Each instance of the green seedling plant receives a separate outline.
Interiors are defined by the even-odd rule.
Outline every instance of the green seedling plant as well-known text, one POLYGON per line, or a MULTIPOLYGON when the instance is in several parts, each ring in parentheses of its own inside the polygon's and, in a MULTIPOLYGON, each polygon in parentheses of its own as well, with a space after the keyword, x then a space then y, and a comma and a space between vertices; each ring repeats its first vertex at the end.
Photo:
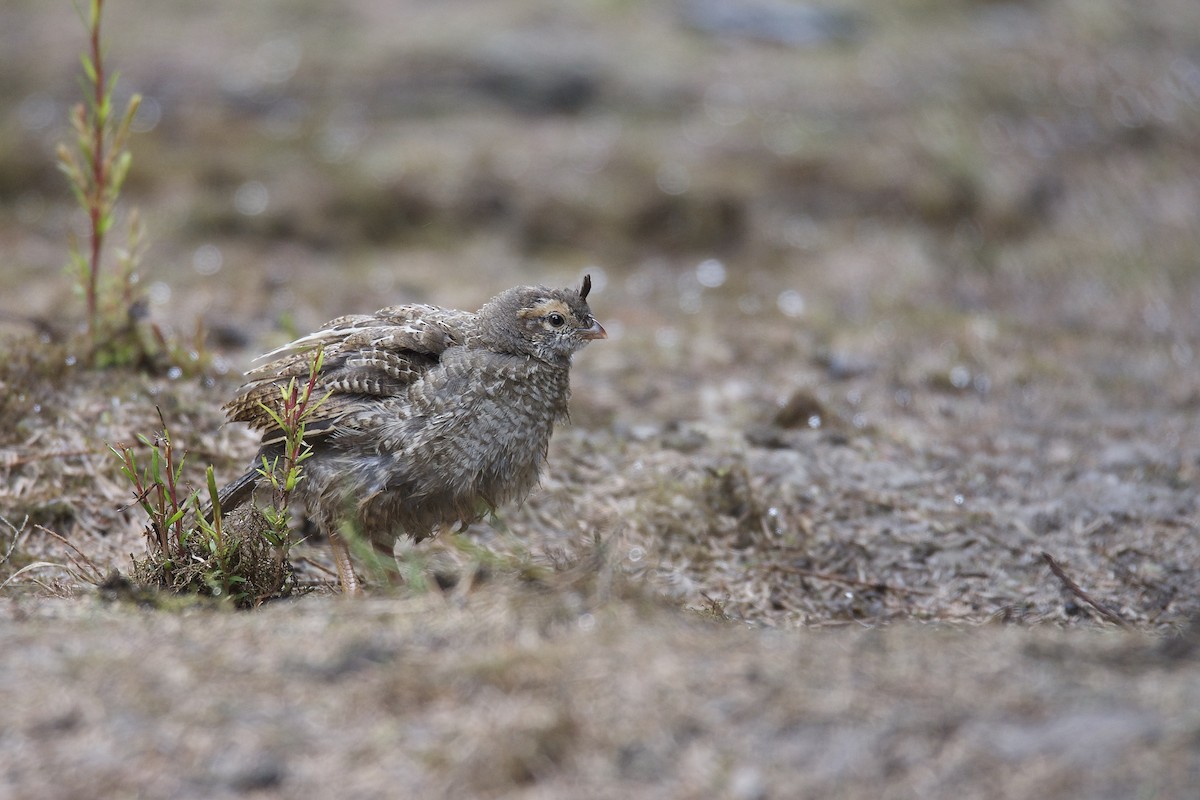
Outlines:
POLYGON ((146 529, 148 555, 144 559, 133 558, 133 576, 135 583, 180 594, 207 595, 240 607, 252 606, 269 597, 285 594, 288 571, 287 563, 272 557, 275 537, 252 517, 231 530, 222 509, 213 467, 206 468, 204 489, 185 489, 183 476, 186 454, 177 457, 177 448, 165 423, 161 432, 152 438, 139 434, 138 441, 149 450, 148 459, 140 460, 134 447, 109 447, 119 460, 120 470, 133 488, 134 504, 140 506, 150 521, 146 529), (206 493, 208 506, 201 499, 206 493))
POLYGON ((149 450, 149 461, 140 467, 133 447, 109 447, 119 460, 121 472, 132 485, 136 502, 150 519, 146 532, 150 554, 144 561, 134 560, 135 576, 141 584, 166 587, 177 592, 201 593, 232 601, 236 605, 249 605, 250 594, 244 589, 247 583, 245 572, 252 570, 253 548, 242 547, 244 540, 226 535, 213 467, 209 465, 206 471, 206 484, 210 505, 207 510, 201 506, 201 490, 184 490, 182 478, 186 455, 176 458, 176 449, 169 430, 164 421, 162 431, 152 439, 139 434, 138 441, 149 450))
POLYGON ((207 514, 201 504, 199 491, 192 494, 191 499, 197 527, 195 533, 209 557, 209 565, 202 578, 212 596, 229 598, 237 605, 247 605, 252 596, 247 590, 247 578, 239 573, 242 554, 236 540, 231 539, 225 535, 222 510, 213 467, 208 465, 206 471, 206 484, 210 505, 207 514))
POLYGON ((187 453, 177 459, 171 434, 159 410, 162 432, 151 439, 142 434, 137 436, 140 443, 149 449, 149 462, 140 468, 134 448, 108 446, 119 461, 121 472, 133 487, 134 503, 140 505, 150 521, 145 534, 152 539, 152 549, 156 548, 162 557, 161 566, 165 585, 171 585, 175 559, 171 556, 183 554, 188 533, 184 518, 194 493, 182 494, 181 478, 187 453))
POLYGON ((133 487, 134 503, 140 505, 150 521, 147 530, 149 557, 140 562, 135 559, 135 573, 141 583, 163 586, 179 591, 205 592, 219 598, 228 598, 239 604, 245 600, 245 593, 238 591, 247 580, 237 572, 237 545, 223 535, 223 524, 213 467, 209 464, 205 476, 212 509, 208 514, 201 506, 200 490, 184 491, 182 477, 186 456, 176 457, 176 449, 168 427, 163 420, 162 431, 152 439, 139 434, 138 441, 149 450, 149 461, 140 467, 134 447, 109 447, 119 461, 121 472, 133 487))
POLYGON ((141 102, 141 95, 134 94, 121 114, 116 111, 114 99, 118 76, 106 74, 101 28, 104 0, 90 0, 86 15, 82 8, 75 6, 88 33, 88 46, 80 58, 83 69, 81 81, 86 100, 74 106, 69 118, 74 132, 74 150, 61 143, 57 149, 58 161, 87 220, 87 242, 83 247, 72 234, 69 243, 69 272, 86 301, 86 337, 90 359, 96 366, 126 365, 145 358, 150 343, 141 340, 137 320, 144 305, 137 286, 137 267, 142 256, 144 235, 137 211, 130 214, 127 244, 116 253, 117 269, 112 281, 101 280, 106 239, 115 222, 115 209, 133 157, 127 146, 132 124, 141 102))
POLYGON ((273 458, 263 455, 258 472, 272 487, 272 505, 262 510, 270 529, 265 534, 277 549, 282 559, 286 559, 290 538, 290 521, 289 508, 293 494, 303 479, 302 464, 314 454, 305 437, 307 423, 320 406, 328 399, 330 393, 315 398, 317 378, 324 361, 324 348, 317 347, 310 362, 308 378, 300 384, 293 377, 285 387, 281 387, 278 405, 274 407, 260 401, 260 406, 269 414, 278 427, 283 438, 283 454, 273 458))

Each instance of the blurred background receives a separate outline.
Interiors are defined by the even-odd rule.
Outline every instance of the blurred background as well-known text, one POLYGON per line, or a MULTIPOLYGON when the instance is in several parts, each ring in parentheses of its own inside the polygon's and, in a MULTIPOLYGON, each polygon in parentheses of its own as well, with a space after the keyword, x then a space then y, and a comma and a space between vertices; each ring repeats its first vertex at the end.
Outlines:
MULTIPOLYGON (((155 317, 182 327, 203 316, 221 346, 259 346, 274 326, 312 327, 335 314, 409 300, 471 306, 513 283, 574 281, 586 268, 597 275, 597 307, 660 350, 696 336, 739 339, 746 324, 846 338, 859 355, 927 314, 982 312, 1019 326, 1062 326, 1176 337, 1170 357, 1185 367, 1200 305, 1195 277, 1200 227, 1200 10, 1194 2, 903 0, 891 3, 682 0, 675 2, 289 2, 133 3, 109 0, 105 23, 109 67, 120 71, 119 96, 142 92, 125 206, 142 210, 152 244, 142 270, 155 317)), ((69 1, 9 0, 0 11, 0 216, 5 310, 57 317, 68 307, 63 232, 82 227, 52 151, 69 137, 67 110, 77 101, 83 29, 69 1)))

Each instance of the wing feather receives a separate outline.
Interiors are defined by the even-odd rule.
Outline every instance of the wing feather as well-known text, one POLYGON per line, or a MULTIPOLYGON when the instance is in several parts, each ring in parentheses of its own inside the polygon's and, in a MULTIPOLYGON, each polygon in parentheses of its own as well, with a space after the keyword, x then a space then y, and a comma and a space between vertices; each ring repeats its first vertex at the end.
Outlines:
POLYGON ((385 308, 372 315, 352 315, 335 318, 318 330, 257 358, 266 361, 247 372, 247 381, 225 408, 229 420, 245 422, 264 433, 264 444, 269 444, 278 433, 277 426, 263 404, 279 412, 282 406, 282 394, 293 379, 299 384, 308 379, 314 352, 321 347, 325 356, 311 396, 327 398, 310 416, 306 427, 309 436, 335 432, 340 420, 355 407, 356 400, 365 396, 384 397, 400 395, 419 377, 438 364, 443 351, 464 342, 476 318, 472 312, 449 310, 423 305, 404 305, 385 308))

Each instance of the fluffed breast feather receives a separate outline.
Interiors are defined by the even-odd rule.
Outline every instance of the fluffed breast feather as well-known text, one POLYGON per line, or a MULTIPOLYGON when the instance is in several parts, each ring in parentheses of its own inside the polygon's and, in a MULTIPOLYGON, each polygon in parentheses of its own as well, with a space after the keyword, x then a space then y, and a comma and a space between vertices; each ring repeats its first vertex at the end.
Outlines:
POLYGON ((356 396, 388 397, 402 394, 417 378, 433 367, 448 348, 466 343, 473 330, 476 314, 422 305, 404 305, 385 308, 371 315, 348 315, 330 321, 320 329, 259 357, 267 361, 246 373, 247 380, 234 399, 224 407, 229 420, 245 422, 265 432, 278 427, 260 403, 279 411, 282 391, 294 378, 298 386, 308 379, 313 354, 319 346, 325 353, 312 398, 329 397, 309 419, 308 429, 314 433, 330 430, 347 410, 347 401, 356 396))

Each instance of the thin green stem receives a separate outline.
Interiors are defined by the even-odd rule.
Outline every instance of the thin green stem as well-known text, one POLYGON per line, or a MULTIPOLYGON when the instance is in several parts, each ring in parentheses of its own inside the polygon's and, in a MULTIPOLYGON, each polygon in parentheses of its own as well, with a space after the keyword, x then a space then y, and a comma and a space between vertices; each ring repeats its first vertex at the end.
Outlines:
POLYGON ((90 266, 87 281, 86 295, 89 341, 95 343, 98 324, 98 283, 104 236, 104 219, 108 177, 107 162, 104 151, 106 87, 101 40, 101 23, 103 0, 93 0, 90 23, 92 64, 94 69, 92 123, 93 150, 92 157, 93 195, 89 204, 90 240, 90 266))

